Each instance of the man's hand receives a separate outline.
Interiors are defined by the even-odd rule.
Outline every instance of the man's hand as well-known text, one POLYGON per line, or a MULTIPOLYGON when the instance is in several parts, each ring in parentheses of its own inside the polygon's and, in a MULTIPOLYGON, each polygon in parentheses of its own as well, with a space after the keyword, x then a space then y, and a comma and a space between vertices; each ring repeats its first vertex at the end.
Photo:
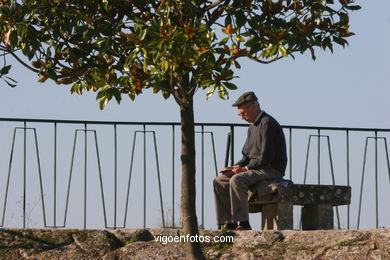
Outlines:
POLYGON ((245 166, 235 165, 232 167, 232 170, 233 174, 236 174, 247 171, 247 168, 245 166))
POLYGON ((233 167, 226 167, 220 170, 221 175, 222 174, 229 178, 233 175, 232 168, 233 167))
POLYGON ((223 174, 223 175, 229 178, 233 176, 234 175, 233 171, 225 171, 221 173, 223 174))
POLYGON ((235 165, 231 167, 227 167, 220 170, 220 173, 224 175, 229 178, 236 174, 247 171, 247 167, 238 165, 235 165))

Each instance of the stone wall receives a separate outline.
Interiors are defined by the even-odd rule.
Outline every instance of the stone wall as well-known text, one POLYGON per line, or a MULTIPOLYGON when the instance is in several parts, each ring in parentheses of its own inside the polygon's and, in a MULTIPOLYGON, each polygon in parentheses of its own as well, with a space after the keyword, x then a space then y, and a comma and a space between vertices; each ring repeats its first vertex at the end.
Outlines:
MULTIPOLYGON (((0 259, 45 259, 101 259, 105 260, 124 259, 186 259, 182 243, 166 243, 156 242, 154 236, 175 236, 180 235, 180 230, 166 229, 139 229, 105 230, 37 229, 0 229, 0 259)), ((291 230, 281 231, 243 231, 232 233, 208 230, 202 231, 200 235, 209 237, 234 235, 234 243, 201 243, 207 259, 317 259, 390 259, 390 229, 376 229, 369 230, 295 231, 291 230)))

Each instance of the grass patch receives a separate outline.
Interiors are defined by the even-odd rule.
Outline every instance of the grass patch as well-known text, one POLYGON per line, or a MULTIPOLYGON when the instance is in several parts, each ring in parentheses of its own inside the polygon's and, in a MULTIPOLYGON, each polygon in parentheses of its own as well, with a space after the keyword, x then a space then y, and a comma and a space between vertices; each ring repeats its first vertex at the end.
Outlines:
POLYGON ((212 244, 212 248, 219 250, 225 249, 229 248, 233 246, 233 239, 229 239, 227 238, 234 237, 235 233, 233 231, 229 230, 222 229, 222 234, 219 236, 220 238, 220 240, 227 241, 225 242, 220 242, 214 243, 212 244), (225 239, 221 239, 222 236, 225 239))
POLYGON ((305 251, 311 249, 309 248, 304 246, 300 246, 292 249, 297 252, 300 251, 305 251))
POLYGON ((154 236, 151 234, 149 230, 145 229, 140 229, 142 230, 137 230, 136 232, 131 234, 127 237, 126 238, 125 245, 131 244, 133 243, 142 241, 143 242, 150 241, 154 240, 154 236))
POLYGON ((342 247, 345 246, 350 246, 355 243, 361 241, 365 240, 366 239, 362 236, 358 236, 358 237, 345 241, 340 242, 335 245, 342 247))
POLYGON ((277 243, 281 243, 285 240, 283 238, 279 237, 278 237, 273 241, 277 243))
POLYGON ((88 232, 90 231, 84 230, 80 230, 82 231, 78 231, 75 233, 77 236, 77 237, 80 242, 84 242, 88 240, 89 238, 88 232))
POLYGON ((131 244, 142 241, 134 237, 132 237, 130 238, 129 239, 125 241, 125 245, 131 244))
POLYGON ((233 245, 229 243, 214 243, 213 245, 212 243, 212 248, 217 250, 221 250, 230 248, 233 245))

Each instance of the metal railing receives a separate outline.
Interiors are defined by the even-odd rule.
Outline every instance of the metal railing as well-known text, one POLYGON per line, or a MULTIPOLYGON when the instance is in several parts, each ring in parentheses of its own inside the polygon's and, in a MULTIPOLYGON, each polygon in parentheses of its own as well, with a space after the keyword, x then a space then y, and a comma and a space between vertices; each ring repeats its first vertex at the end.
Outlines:
MULTIPOLYGON (((180 150, 177 141, 180 123, 168 122, 118 122, 0 118, 0 190, 1 226, 46 227, 60 228, 77 226, 82 222, 82 228, 98 227, 111 228, 123 228, 139 226, 147 226, 180 227, 179 200, 180 176, 177 169, 180 164, 180 150), (41 208, 40 214, 34 209, 39 203, 41 208), (20 218, 13 217, 19 211, 23 212, 20 218), (33 178, 33 171, 38 172, 38 177, 33 178), (38 219, 42 219, 41 224, 34 224, 38 219), (77 176, 74 172, 81 172, 82 176, 77 176), (60 211, 64 214, 59 222, 60 211)), ((389 226, 389 212, 384 203, 384 195, 390 195, 390 169, 387 139, 390 134, 390 129, 322 127, 302 126, 284 126, 288 151, 288 163, 286 177, 297 183, 311 183, 352 186, 352 204, 345 207, 345 215, 336 210, 338 228, 352 228, 389 226), (374 172, 373 179, 365 178, 367 168, 374 172), (374 185, 374 192, 362 193, 369 185, 374 185), (356 217, 356 225, 350 221, 356 217), (374 149, 369 148, 373 141, 374 149), (368 157, 374 155, 373 161, 368 157), (381 171, 388 174, 379 175, 381 171), (351 212, 357 213, 351 217, 351 212), (372 204, 375 210, 373 215, 372 204)), ((214 209, 211 182, 218 173, 218 159, 224 165, 233 164, 239 155, 246 136, 247 124, 196 123, 197 179, 197 202, 200 226, 214 227, 214 209)))

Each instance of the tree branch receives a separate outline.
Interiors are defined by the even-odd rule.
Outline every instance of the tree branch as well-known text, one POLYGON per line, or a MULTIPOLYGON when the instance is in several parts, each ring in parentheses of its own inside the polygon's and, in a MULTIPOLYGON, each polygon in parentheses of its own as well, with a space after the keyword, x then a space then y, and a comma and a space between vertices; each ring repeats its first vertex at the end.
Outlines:
POLYGON ((173 91, 173 96, 175 99, 177 103, 177 104, 182 105, 184 105, 184 101, 181 99, 183 99, 182 94, 181 94, 179 89, 177 89, 173 91))
POLYGON ((226 2, 226 6, 230 1, 231 0, 216 0, 216 1, 212 3, 208 6, 205 8, 204 7, 204 11, 207 11, 219 5, 223 2, 226 2))
POLYGON ((262 60, 255 56, 249 56, 247 57, 257 62, 264 64, 268 64, 276 61, 284 57, 285 56, 282 56, 276 57, 270 60, 266 61, 262 60))
POLYGON ((18 62, 28 69, 35 73, 39 73, 39 70, 35 69, 27 64, 22 60, 15 54, 11 51, 7 50, 7 52, 13 56, 18 62))

